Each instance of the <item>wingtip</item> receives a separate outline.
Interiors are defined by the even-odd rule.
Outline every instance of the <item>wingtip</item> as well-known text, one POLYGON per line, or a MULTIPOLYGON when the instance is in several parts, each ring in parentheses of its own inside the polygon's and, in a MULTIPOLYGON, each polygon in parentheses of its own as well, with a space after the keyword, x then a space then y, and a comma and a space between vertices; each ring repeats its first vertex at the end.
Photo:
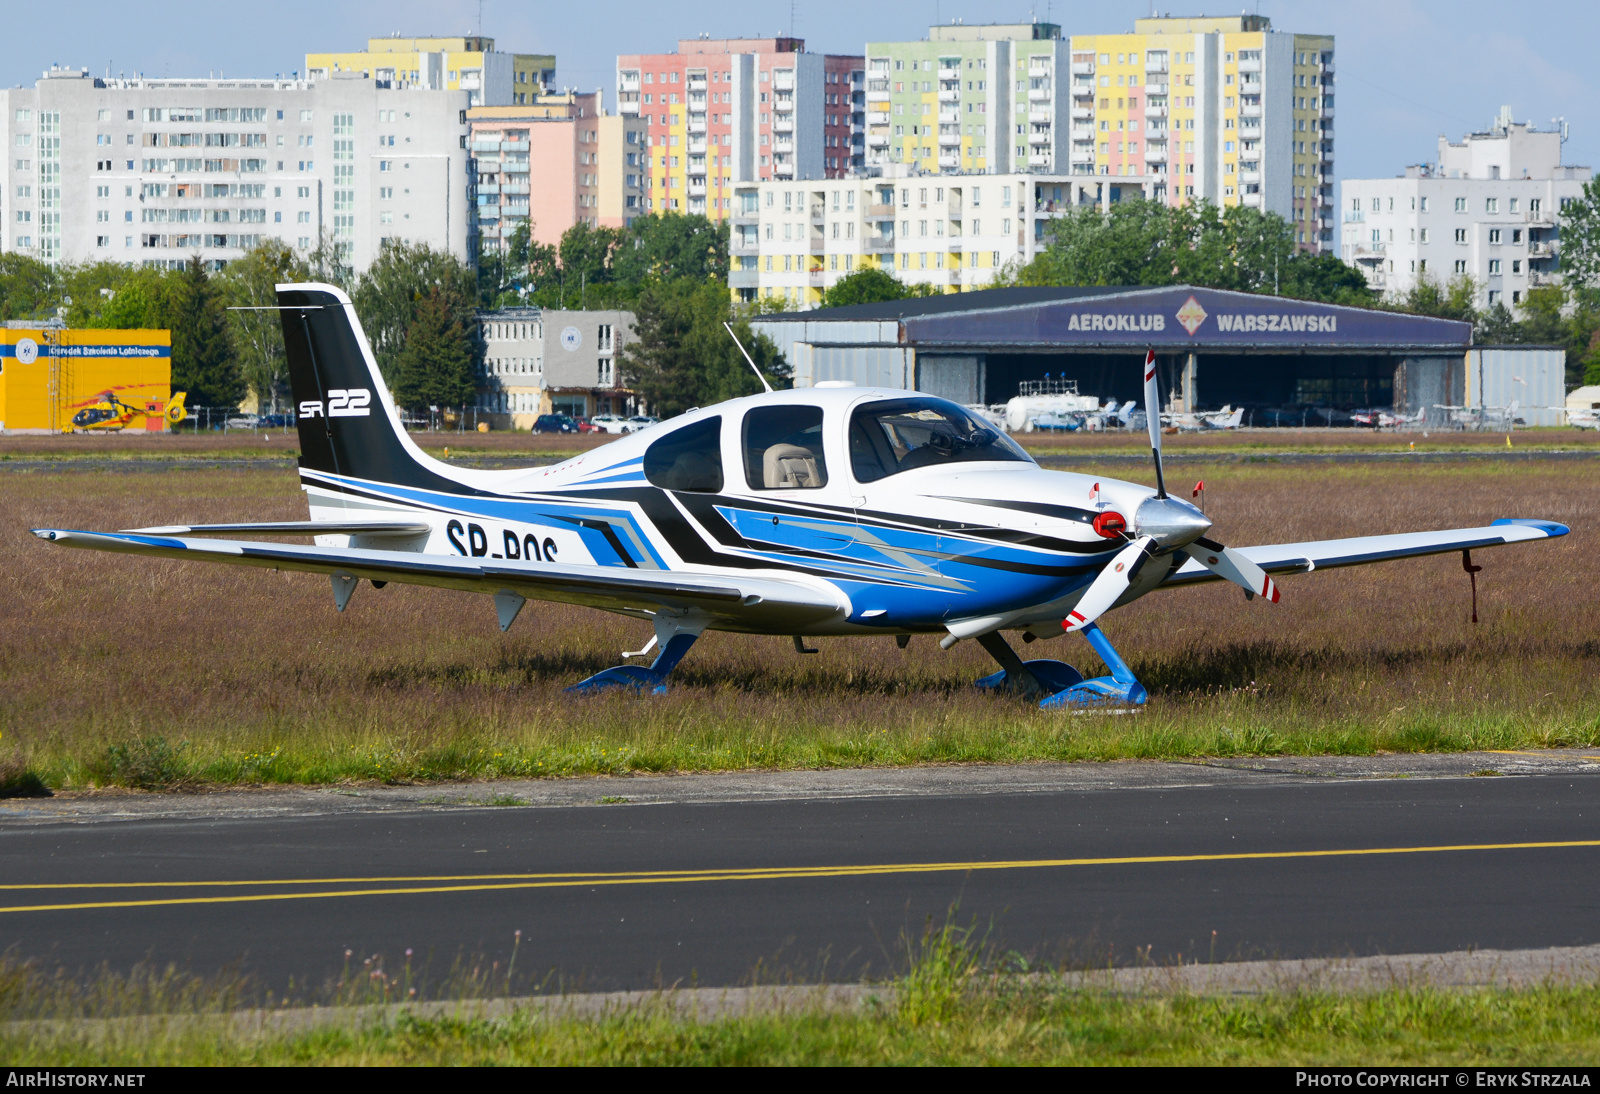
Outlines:
POLYGON ((1548 537, 1554 538, 1569 534, 1570 530, 1568 526, 1557 522, 1533 518, 1500 518, 1491 522, 1491 526, 1519 526, 1536 528, 1545 532, 1548 537))

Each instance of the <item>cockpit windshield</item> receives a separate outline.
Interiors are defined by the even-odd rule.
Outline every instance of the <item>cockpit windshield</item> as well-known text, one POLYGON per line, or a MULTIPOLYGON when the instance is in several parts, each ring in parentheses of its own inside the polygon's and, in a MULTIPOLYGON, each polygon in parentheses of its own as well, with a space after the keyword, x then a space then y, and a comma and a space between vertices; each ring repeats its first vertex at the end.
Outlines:
POLYGON ((1012 439, 962 406, 939 398, 926 397, 865 403, 852 414, 849 433, 852 466, 856 480, 870 483, 905 470, 967 462, 1034 462, 1012 439))

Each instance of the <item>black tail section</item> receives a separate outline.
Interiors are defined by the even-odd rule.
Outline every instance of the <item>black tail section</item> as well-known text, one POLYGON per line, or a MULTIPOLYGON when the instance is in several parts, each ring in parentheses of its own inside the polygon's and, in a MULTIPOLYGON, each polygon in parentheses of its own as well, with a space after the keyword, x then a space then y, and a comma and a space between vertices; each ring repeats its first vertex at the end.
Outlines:
POLYGON ((348 296, 331 286, 311 284, 279 287, 277 298, 296 413, 303 469, 360 479, 458 493, 463 487, 426 466, 390 413, 383 382, 356 327, 348 296))

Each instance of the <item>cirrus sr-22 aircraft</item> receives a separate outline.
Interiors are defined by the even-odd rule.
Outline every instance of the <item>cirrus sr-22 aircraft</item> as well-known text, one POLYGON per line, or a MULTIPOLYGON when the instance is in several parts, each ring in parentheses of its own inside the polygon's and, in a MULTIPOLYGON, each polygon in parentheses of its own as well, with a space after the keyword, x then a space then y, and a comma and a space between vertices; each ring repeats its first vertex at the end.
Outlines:
MULTIPOLYGON (((1159 417, 1148 416, 1157 487, 1044 469, 1003 433, 960 405, 919 392, 824 384, 745 397, 694 410, 552 466, 501 471, 458 468, 425 455, 402 429, 349 297, 332 285, 284 284, 276 292, 298 420, 301 480, 310 521, 147 528, 116 532, 36 528, 35 535, 58 546, 326 574, 341 611, 362 579, 376 588, 399 581, 478 592, 492 597, 503 630, 529 599, 572 602, 647 620, 655 630, 653 663, 609 668, 573 686, 578 692, 614 687, 664 689, 668 675, 705 630, 801 637, 938 635, 944 648, 971 638, 992 655, 1001 669, 977 684, 1037 696, 1044 707, 1130 706, 1145 702, 1146 692, 1097 625, 1102 614, 1149 594, 1209 581, 1231 581, 1264 602, 1277 602, 1283 575, 1556 537, 1568 528, 1546 520, 1502 519, 1480 527, 1245 547, 1215 542, 1205 513, 1163 488, 1159 417), (1022 660, 1004 637, 1008 631, 1025 642, 1080 632, 1111 672, 1089 680, 1061 660, 1022 660), (243 538, 253 535, 313 535, 309 545, 243 538)), ((1152 355, 1145 366, 1145 406, 1161 406, 1152 355)))

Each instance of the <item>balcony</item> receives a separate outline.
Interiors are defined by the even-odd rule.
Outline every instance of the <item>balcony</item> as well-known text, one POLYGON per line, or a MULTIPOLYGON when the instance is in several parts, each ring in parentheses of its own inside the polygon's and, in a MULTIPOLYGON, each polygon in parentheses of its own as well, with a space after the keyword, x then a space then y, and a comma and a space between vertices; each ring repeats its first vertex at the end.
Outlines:
POLYGON ((791 97, 790 99, 776 99, 772 104, 773 111, 777 114, 792 114, 794 110, 794 103, 791 97))
POLYGON ((1258 192, 1254 193, 1247 193, 1240 196, 1241 203, 1246 206, 1257 207, 1261 206, 1262 202, 1262 195, 1258 192))
POLYGON ((707 152, 707 144, 704 138, 699 139, 692 139, 689 143, 688 148, 689 152, 698 154, 707 152))
POLYGON ((1240 60, 1237 65, 1237 69, 1239 73, 1258 73, 1262 71, 1262 62, 1259 60, 1240 60))
POLYGON ((691 91, 706 91, 708 86, 706 78, 702 76, 690 76, 687 82, 688 89, 691 91))
POLYGON ((826 288, 826 272, 820 268, 809 270, 807 274, 807 282, 810 287, 819 288, 826 288))
POLYGON ((1041 88, 1031 88, 1028 93, 1029 102, 1048 102, 1054 100, 1054 93, 1052 89, 1047 87, 1041 88))
POLYGON ((1258 104, 1247 104, 1239 106, 1239 112, 1241 117, 1250 118, 1260 118, 1262 115, 1262 107, 1258 104))
POLYGON ((819 225, 825 222, 826 218, 826 209, 823 203, 815 203, 810 206, 809 211, 809 218, 815 224, 819 225))
POLYGON ((1153 119, 1166 118, 1168 114, 1168 107, 1164 104, 1147 104, 1144 108, 1143 112, 1145 117, 1153 119))
POLYGON ((1071 70, 1074 75, 1093 75, 1095 72, 1095 64, 1092 62, 1073 62, 1071 66, 1071 70))
POLYGON ((1051 142, 1051 135, 1049 131, 1040 132, 1034 131, 1029 133, 1029 144, 1033 145, 1048 146, 1051 142))
POLYGON ((1092 148, 1082 150, 1075 148, 1070 155, 1071 162, 1075 164, 1082 163, 1092 164, 1095 158, 1095 154, 1092 148))
POLYGON ((792 138, 781 136, 775 139, 773 147, 775 152, 782 153, 792 152, 794 149, 794 143, 792 138))
POLYGON ((941 66, 938 71, 938 77, 940 81, 959 81, 962 77, 962 71, 959 66, 952 68, 943 67, 941 66))
POLYGON ((939 112, 938 119, 941 123, 950 124, 959 123, 960 119, 960 114, 959 110, 942 110, 939 112))
POLYGON ((896 214, 896 207, 891 203, 878 203, 865 206, 865 214, 868 219, 893 219, 896 214))
POLYGON ((794 129, 794 122, 792 118, 784 117, 774 118, 773 125, 773 131, 780 134, 787 133, 792 133, 794 129))
POLYGON ((690 197, 702 197, 706 196, 707 188, 704 182, 695 182, 691 181, 687 188, 688 193, 690 197))
POLYGON ((500 192, 505 195, 526 195, 530 193, 530 183, 526 180, 503 183, 500 188, 500 192))
POLYGON ((867 123, 874 125, 887 125, 890 121, 890 115, 888 111, 882 111, 874 110, 867 114, 867 123))
POLYGON ((938 158, 939 165, 943 168, 959 168, 961 165, 961 157, 959 153, 942 153, 938 158))
POLYGON ((500 140, 475 140, 470 142, 470 149, 475 152, 498 152, 500 148, 500 140))
POLYGON ((788 178, 793 178, 795 171, 793 163, 785 162, 783 163, 775 163, 772 168, 774 175, 779 177, 788 178))
POLYGON ((1074 84, 1070 93, 1074 99, 1085 99, 1090 100, 1091 104, 1095 94, 1095 89, 1093 85, 1089 84, 1074 84))
POLYGON ((870 253, 894 252, 895 248, 895 238, 893 234, 869 233, 864 238, 864 249, 870 253))
POLYGON ((705 134, 707 129, 707 124, 705 119, 705 115, 690 115, 687 125, 687 131, 691 134, 705 134))
POLYGON ((1241 183, 1248 184, 1261 183, 1262 177, 1261 171, 1243 171, 1239 177, 1241 183))
POLYGON ((772 84, 775 90, 793 90, 795 85, 793 69, 773 70, 772 84))
POLYGON ((480 195, 496 195, 500 193, 500 186, 497 184, 478 183, 476 192, 480 195))
POLYGON ((938 101, 941 103, 959 103, 960 97, 960 93, 959 89, 941 89, 938 93, 938 101))
POLYGON ((1147 56, 1144 70, 1148 73, 1166 73, 1168 70, 1168 61, 1166 57, 1147 56))
POLYGON ((1148 96, 1165 96, 1168 92, 1168 85, 1165 83, 1150 83, 1145 86, 1145 94, 1148 96))
POLYGON ((524 160, 522 161, 508 161, 503 164, 501 169, 503 173, 512 174, 527 174, 530 170, 530 166, 528 162, 524 160))
POLYGON ((962 141, 962 137, 960 133, 941 133, 938 138, 938 144, 942 147, 954 147, 959 148, 962 141))
MULTIPOLYGON (((1028 118, 1030 122, 1038 124, 1051 124, 1054 120, 1055 110, 1048 106, 1041 107, 1033 104, 1028 113, 1028 118)), ((1083 119, 1092 119, 1092 112, 1085 112, 1082 108, 1078 108, 1073 111, 1075 117, 1079 117, 1083 119)))
POLYGON ((637 115, 640 111, 640 106, 639 101, 630 101, 620 102, 618 105, 619 112, 622 114, 637 115))
POLYGON ((1147 162, 1158 162, 1163 163, 1167 161, 1168 156, 1166 147, 1147 143, 1144 158, 1147 162))
POLYGON ((886 148, 890 142, 890 136, 886 133, 871 133, 866 137, 866 142, 869 147, 876 148, 886 148))

